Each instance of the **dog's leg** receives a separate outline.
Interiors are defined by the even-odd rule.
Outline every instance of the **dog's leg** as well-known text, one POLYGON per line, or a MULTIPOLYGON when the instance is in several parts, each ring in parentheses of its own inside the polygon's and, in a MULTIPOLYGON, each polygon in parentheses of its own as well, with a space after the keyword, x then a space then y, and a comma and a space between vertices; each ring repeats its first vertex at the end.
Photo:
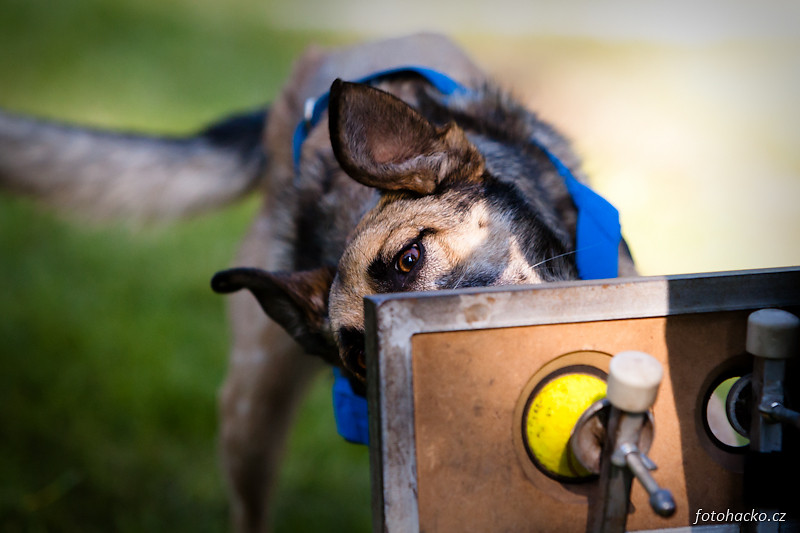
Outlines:
MULTIPOLYGON (((222 465, 228 486, 234 528, 238 533, 263 532, 269 528, 269 506, 272 490, 278 473, 285 442, 298 406, 309 383, 323 364, 319 358, 306 355, 298 343, 280 326, 266 315, 252 295, 243 290, 228 297, 233 343, 227 376, 219 397, 220 419, 220 445, 222 465)), ((290 253, 283 240, 276 237, 281 204, 268 196, 264 207, 242 244, 235 263, 276 270, 280 270, 290 253)))
MULTIPOLYGON (((251 317, 247 322, 235 322, 236 339, 230 363, 229 373, 220 396, 221 422, 221 446, 223 465, 231 493, 233 518, 236 532, 262 532, 268 529, 270 496, 277 475, 286 438, 299 402, 311 379, 322 365, 318 359, 305 355, 295 342, 280 326, 265 318, 259 309, 253 309, 251 317)), ((242 301, 234 303, 238 310, 236 315, 253 306, 252 297, 243 294, 234 296, 242 301)))

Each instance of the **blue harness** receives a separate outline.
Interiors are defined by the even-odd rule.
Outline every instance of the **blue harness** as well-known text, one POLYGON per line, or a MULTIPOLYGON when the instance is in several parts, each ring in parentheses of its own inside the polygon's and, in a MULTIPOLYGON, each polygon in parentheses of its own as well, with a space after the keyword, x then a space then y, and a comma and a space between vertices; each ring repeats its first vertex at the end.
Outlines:
MULTIPOLYGON (((618 211, 607 201, 588 187, 577 180, 571 171, 544 145, 532 139, 531 142, 547 156, 563 179, 577 210, 576 245, 576 263, 579 277, 584 280, 613 278, 618 275, 618 252, 621 239, 621 230, 618 211)), ((333 403, 337 429, 342 437, 353 443, 367 444, 369 440, 368 427, 367 400, 353 391, 349 381, 338 368, 334 368, 333 403)), ((416 66, 408 66, 378 72, 354 81, 358 83, 369 83, 400 73, 415 73, 421 76, 443 94, 448 95, 469 90, 444 74, 428 68, 416 66)), ((329 104, 329 92, 306 103, 305 119, 298 124, 293 137, 293 146, 295 170, 299 172, 301 148, 311 129, 318 123, 329 104)))

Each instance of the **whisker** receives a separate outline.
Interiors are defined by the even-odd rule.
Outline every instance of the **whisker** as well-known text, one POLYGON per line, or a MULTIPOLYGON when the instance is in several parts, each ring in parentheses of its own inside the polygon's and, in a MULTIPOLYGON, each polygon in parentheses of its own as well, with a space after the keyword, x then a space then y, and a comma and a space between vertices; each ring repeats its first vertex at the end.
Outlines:
POLYGON ((537 263, 530 267, 534 269, 544 264, 562 257, 577 253, 577 249, 573 251, 567 252, 548 258, 537 263))
POLYGON ((580 251, 584 251, 601 245, 599 244, 595 244, 593 245, 587 246, 571 251, 560 254, 549 258, 539 262, 531 266, 531 268, 536 268, 546 263, 557 259, 563 257, 574 254, 576 254, 580 251))
POLYGON ((454 286, 455 289, 459 288, 459 287, 466 277, 467 273, 466 269, 462 269, 461 275, 459 277, 454 286))

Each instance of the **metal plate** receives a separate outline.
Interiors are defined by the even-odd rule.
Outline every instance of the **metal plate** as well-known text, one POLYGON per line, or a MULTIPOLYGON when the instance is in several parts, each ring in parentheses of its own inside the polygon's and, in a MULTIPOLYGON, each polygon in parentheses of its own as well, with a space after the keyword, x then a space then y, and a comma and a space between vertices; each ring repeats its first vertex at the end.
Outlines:
MULTIPOLYGON (((698 350, 698 365, 684 363, 667 371, 672 383, 663 386, 659 398, 665 414, 656 413, 656 432, 653 452, 657 455, 663 427, 680 434, 673 437, 674 445, 689 447, 695 442, 702 472, 720 472, 727 484, 736 483, 737 460, 715 449, 702 439, 695 398, 711 379, 706 375, 725 370, 727 361, 742 357, 745 330, 740 326, 749 311, 767 307, 800 307, 800 268, 722 273, 550 284, 532 287, 512 287, 372 296, 365 301, 366 313, 374 531, 408 532, 450 530, 453 522, 437 522, 448 513, 446 502, 428 502, 441 488, 419 464, 420 434, 424 434, 423 446, 431 445, 431 422, 439 425, 444 434, 473 431, 468 427, 449 427, 431 416, 446 403, 440 397, 432 403, 416 405, 420 399, 430 402, 444 376, 449 375, 451 384, 477 375, 459 371, 471 365, 438 366, 438 355, 414 350, 443 350, 457 342, 463 358, 471 346, 481 351, 475 357, 483 377, 488 364, 523 383, 546 361, 576 350, 595 350, 608 353, 641 347, 627 345, 624 332, 630 332, 628 342, 641 344, 668 364, 676 354, 698 350), (537 354, 541 361, 520 363, 523 367, 512 371, 494 361, 485 341, 472 342, 482 336, 499 334, 522 347, 535 329, 539 347, 543 339, 555 337, 547 352, 537 354), (540 334, 542 325, 554 333, 540 334), (467 332, 474 337, 456 341, 467 332), (667 340, 669 327, 676 336, 667 340)), ((541 493, 553 513, 573 509, 568 520, 529 511, 528 528, 543 530, 545 524, 573 525, 580 522, 584 508, 549 496, 564 487, 521 486, 520 498, 541 493)), ((690 525, 689 514, 697 510, 705 488, 688 488, 683 496, 684 509, 673 522, 651 524, 645 518, 628 522, 636 529, 690 525)), ((457 501, 451 505, 477 514, 491 507, 495 519, 505 520, 504 502, 514 503, 514 494, 503 493, 497 503, 484 500, 487 493, 470 489, 480 498, 476 501, 457 501)), ((494 428, 486 444, 493 453, 513 438, 511 430, 498 437, 494 428)), ((492 486, 491 472, 472 481, 477 485, 492 486)), ((514 453, 508 456, 507 469, 522 469, 514 453)), ((508 409, 513 412, 516 397, 509 384, 504 394, 511 399, 508 409)), ((735 500, 740 490, 732 486, 725 496, 735 500)), ((447 474, 457 476, 467 465, 458 465, 447 474)), ((481 394, 479 380, 470 385, 474 394, 481 394)), ((508 516, 509 524, 526 519, 508 516)), ((528 479, 523 475, 512 474, 512 479, 528 479)))

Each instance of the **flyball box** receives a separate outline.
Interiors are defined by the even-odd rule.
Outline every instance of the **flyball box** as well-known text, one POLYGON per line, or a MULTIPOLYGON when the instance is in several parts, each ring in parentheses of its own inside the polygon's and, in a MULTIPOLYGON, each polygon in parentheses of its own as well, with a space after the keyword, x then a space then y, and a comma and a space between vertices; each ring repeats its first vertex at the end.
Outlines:
MULTIPOLYGON (((532 393, 547 376, 573 368, 589 368, 602 377, 613 354, 633 349, 651 354, 663 365, 664 375, 653 410, 654 432, 648 456, 659 466, 652 476, 674 496, 678 511, 670 518, 659 517, 649 508, 647 492, 634 479, 627 530, 665 529, 695 525, 697 511, 745 512, 743 477, 746 443, 729 440, 713 418, 715 395, 722 382, 749 373, 753 359, 744 349, 749 312, 776 306, 796 314, 800 309, 800 269, 794 268, 678 276, 561 283, 536 286, 372 296, 366 302, 368 379, 374 531, 405 532, 585 531, 589 511, 596 502, 598 479, 564 480, 545 473, 527 450, 522 419, 532 393)), ((796 371, 786 382, 787 391, 799 391, 796 371)))

